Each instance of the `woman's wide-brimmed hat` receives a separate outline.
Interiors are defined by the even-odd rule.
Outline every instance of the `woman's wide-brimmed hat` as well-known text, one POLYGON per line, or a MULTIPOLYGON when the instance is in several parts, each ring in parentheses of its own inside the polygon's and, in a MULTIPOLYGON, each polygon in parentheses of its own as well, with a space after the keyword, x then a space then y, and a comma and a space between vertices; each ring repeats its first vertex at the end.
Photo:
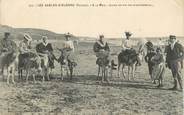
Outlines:
POLYGON ((69 32, 64 35, 66 37, 71 37, 72 36, 69 32))
POLYGON ((29 41, 32 41, 32 38, 29 34, 25 33, 24 36, 25 39, 29 41))
POLYGON ((126 37, 127 36, 131 36, 133 34, 129 32, 125 32, 126 37))
POLYGON ((159 46, 156 50, 156 52, 162 51, 162 50, 159 46))

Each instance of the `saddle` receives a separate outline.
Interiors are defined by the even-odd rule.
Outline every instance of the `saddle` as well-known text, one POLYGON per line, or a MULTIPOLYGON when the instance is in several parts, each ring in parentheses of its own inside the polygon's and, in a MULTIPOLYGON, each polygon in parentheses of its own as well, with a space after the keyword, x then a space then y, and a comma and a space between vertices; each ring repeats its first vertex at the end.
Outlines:
POLYGON ((18 67, 24 67, 24 65, 26 65, 28 61, 34 61, 35 59, 33 58, 37 57, 37 54, 32 52, 28 52, 30 53, 20 54, 18 58, 19 60, 18 67))
POLYGON ((137 54, 135 50, 133 49, 125 49, 127 50, 123 50, 120 54, 120 58, 118 59, 122 60, 120 61, 126 63, 128 65, 132 64, 133 62, 137 61, 137 54))
POLYGON ((56 60, 62 65, 75 66, 73 67, 77 66, 77 62, 76 64, 75 59, 74 53, 70 50, 67 50, 66 48, 61 50, 60 49, 61 53, 60 57, 56 60))
POLYGON ((14 60, 15 62, 16 56, 16 52, 5 52, 1 54, 1 58, 2 56, 1 61, 1 66, 7 65, 5 66, 7 66, 13 62, 14 60))
POLYGON ((107 57, 105 58, 97 58, 96 63, 97 65, 102 66, 104 65, 107 66, 109 65, 110 60, 107 59, 107 57))

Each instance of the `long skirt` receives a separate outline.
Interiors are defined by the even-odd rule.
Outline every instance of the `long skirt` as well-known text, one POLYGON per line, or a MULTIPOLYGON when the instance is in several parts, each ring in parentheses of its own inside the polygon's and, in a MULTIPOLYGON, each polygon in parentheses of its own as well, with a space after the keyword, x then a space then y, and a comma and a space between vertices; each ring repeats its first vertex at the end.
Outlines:
POLYGON ((159 63, 161 64, 157 64, 153 66, 152 76, 152 80, 158 80, 162 78, 163 78, 165 71, 165 63, 159 63))

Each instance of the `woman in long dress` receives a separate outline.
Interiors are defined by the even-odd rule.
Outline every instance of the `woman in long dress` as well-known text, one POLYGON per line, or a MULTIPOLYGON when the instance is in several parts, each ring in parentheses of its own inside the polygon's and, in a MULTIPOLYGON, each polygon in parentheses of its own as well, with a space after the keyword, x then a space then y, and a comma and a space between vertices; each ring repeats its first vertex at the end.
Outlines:
POLYGON ((162 52, 160 48, 157 48, 156 51, 156 55, 154 56, 153 57, 151 60, 153 63, 154 64, 153 69, 152 75, 154 80, 158 80, 158 84, 159 83, 157 87, 163 87, 163 82, 162 84, 164 74, 165 72, 165 63, 164 54, 163 56, 162 52))

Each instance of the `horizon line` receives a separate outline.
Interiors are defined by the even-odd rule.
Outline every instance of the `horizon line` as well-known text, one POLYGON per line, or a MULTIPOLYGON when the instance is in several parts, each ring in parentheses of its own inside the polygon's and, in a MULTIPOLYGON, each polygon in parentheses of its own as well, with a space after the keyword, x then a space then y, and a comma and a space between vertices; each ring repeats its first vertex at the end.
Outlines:
MULTIPOLYGON (((37 29, 51 32, 57 34, 64 34, 68 33, 68 32, 57 32, 53 30, 49 29, 40 28, 34 27, 15 27, 13 26, 0 24, 0 26, 8 27, 14 29, 37 29)), ((148 39, 153 38, 167 38, 170 37, 168 36, 173 34, 171 34, 169 34, 167 35, 156 36, 134 36, 130 38, 135 38, 133 39, 138 38, 150 38, 148 39)), ((69 33, 71 34, 75 36, 75 37, 79 37, 94 38, 99 38, 97 37, 101 34, 96 35, 96 37, 92 36, 88 35, 90 36, 84 35, 76 35, 70 32, 69 33)), ((107 39, 115 39, 124 38, 126 37, 104 37, 107 39)), ((184 35, 177 36, 176 34, 176 37, 180 38, 184 38, 184 35)))

